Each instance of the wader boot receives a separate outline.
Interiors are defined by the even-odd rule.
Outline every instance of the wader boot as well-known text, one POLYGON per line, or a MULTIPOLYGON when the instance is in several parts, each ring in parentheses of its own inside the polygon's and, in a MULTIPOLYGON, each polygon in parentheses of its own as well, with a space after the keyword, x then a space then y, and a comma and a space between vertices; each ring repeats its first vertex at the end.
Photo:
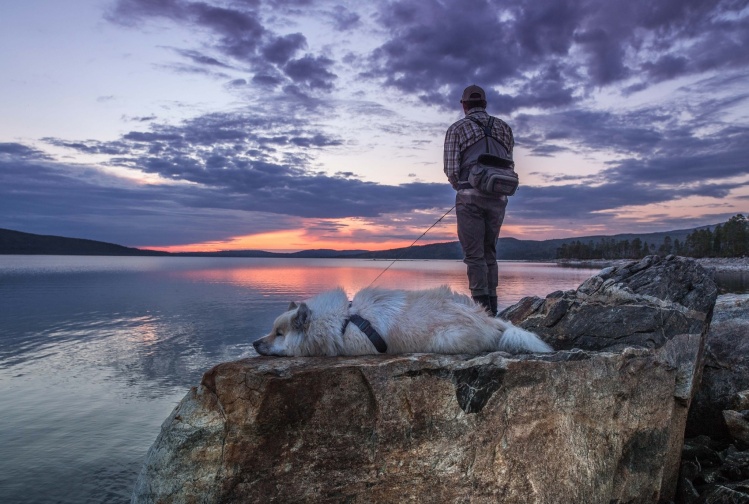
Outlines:
POLYGON ((489 296, 490 310, 492 316, 496 317, 498 313, 498 300, 497 296, 489 296))
POLYGON ((490 315, 492 312, 492 308, 490 298, 488 295, 480 295, 478 296, 472 296, 473 301, 482 306, 490 315))

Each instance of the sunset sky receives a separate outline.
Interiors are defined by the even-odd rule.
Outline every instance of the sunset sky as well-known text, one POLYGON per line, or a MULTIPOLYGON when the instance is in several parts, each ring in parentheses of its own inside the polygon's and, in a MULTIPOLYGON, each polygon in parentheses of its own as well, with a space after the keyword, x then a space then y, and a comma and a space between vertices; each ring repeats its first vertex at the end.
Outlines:
MULTIPOLYGON (((454 192, 443 175, 442 149, 446 127, 463 115, 459 101, 463 87, 475 83, 487 89, 489 112, 507 120, 516 135, 515 159, 522 186, 510 201, 501 236, 531 239, 670 230, 719 223, 749 207, 749 0, 204 0, 28 0, 2 2, 0 17, 0 228, 106 241, 131 246, 172 250, 260 249, 380 249, 407 246, 454 204, 454 192)), ((456 241, 452 213, 419 243, 456 241)))

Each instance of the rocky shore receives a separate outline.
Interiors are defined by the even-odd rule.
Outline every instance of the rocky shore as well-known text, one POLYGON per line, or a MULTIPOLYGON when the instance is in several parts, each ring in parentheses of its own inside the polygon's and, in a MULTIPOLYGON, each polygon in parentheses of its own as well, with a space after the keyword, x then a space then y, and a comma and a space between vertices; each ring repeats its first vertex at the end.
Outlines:
MULTIPOLYGON (((719 273, 739 272, 744 271, 749 272, 749 257, 741 257, 737 258, 705 258, 693 259, 699 264, 709 271, 719 273)), ((611 260, 601 259, 582 260, 574 259, 565 259, 554 261, 561 266, 596 268, 619 267, 631 263, 630 259, 611 260)))
POLYGON ((687 438, 682 451, 682 461, 676 502, 685 504, 710 503, 749 503, 749 294, 726 294, 718 297, 706 342, 704 364, 701 383, 693 400, 689 413, 686 429, 687 438))

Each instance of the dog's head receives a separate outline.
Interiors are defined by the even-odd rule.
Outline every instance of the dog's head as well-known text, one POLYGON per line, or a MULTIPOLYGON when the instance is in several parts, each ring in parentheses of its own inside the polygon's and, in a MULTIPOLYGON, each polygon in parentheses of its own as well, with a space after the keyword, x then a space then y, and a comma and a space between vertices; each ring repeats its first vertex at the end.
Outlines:
POLYGON ((292 302, 286 312, 281 315, 274 321, 273 328, 269 334, 253 342, 253 346, 259 354, 270 356, 289 356, 302 355, 301 350, 305 336, 305 330, 308 328, 312 313, 309 307, 303 302, 298 305, 292 302))

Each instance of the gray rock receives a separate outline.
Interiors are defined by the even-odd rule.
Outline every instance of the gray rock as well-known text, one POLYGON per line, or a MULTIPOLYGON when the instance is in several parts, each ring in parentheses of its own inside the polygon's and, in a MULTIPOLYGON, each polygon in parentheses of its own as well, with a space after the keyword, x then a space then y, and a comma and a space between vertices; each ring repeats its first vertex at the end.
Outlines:
POLYGON ((710 321, 717 294, 717 287, 705 270, 694 261, 674 256, 664 259, 657 256, 648 256, 642 260, 624 266, 607 268, 583 283, 576 291, 554 292, 544 299, 528 297, 498 315, 537 333, 556 349, 619 350, 628 346, 643 346, 649 348, 657 348, 677 334, 696 334, 710 321))
POLYGON ((687 439, 682 452, 682 463, 679 479, 676 502, 686 504, 692 504, 696 502, 738 502, 731 499, 742 499, 749 496, 749 451, 740 451, 733 445, 727 445, 721 441, 713 440, 706 436, 698 436, 697 438, 687 439))
POLYGON ((592 349, 612 348, 618 351, 563 350, 553 354, 517 356, 495 353, 478 356, 455 356, 424 354, 346 358, 255 358, 221 364, 205 374, 199 387, 192 389, 166 421, 144 464, 131 502, 516 502, 621 502, 648 503, 675 497, 686 414, 715 297, 715 286, 694 262, 650 258, 623 268, 614 268, 584 284, 577 293, 565 293, 540 300, 527 322, 545 327, 547 341, 562 346, 589 344, 592 349))
POLYGON ((701 497, 694 502, 697 504, 749 504, 749 494, 735 490, 725 485, 714 485, 707 491, 700 496, 701 497))
POLYGON ((706 341, 705 360, 701 383, 694 398, 690 409, 687 426, 687 436, 703 434, 719 439, 729 439, 729 433, 722 414, 723 410, 739 410, 748 409, 747 390, 749 386, 749 295, 727 295, 718 297, 715 307, 714 316, 706 341))
POLYGON ((725 410, 723 413, 723 417, 730 435, 732 439, 741 443, 744 445, 749 446, 749 422, 747 419, 749 416, 749 411, 743 412, 739 412, 731 410, 725 410))
POLYGON ((733 410, 749 410, 749 390, 741 391, 734 395, 734 399, 733 410))

